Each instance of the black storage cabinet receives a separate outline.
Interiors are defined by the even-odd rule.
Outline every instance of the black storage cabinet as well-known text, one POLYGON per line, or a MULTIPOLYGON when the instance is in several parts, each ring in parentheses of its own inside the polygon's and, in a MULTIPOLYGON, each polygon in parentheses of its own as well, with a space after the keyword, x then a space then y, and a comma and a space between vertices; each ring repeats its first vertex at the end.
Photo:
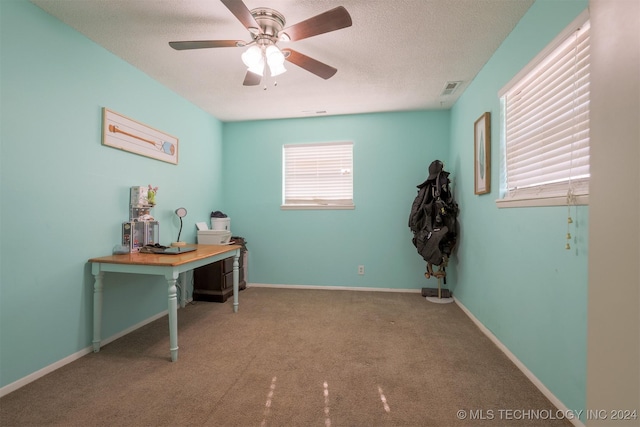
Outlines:
MULTIPOLYGON (((193 299, 196 301, 204 301, 224 303, 229 297, 233 296, 233 265, 234 257, 225 259, 193 270, 194 284, 193 299)), ((239 290, 246 289, 246 281, 244 275, 244 260, 247 250, 243 247, 240 254, 239 261, 239 290)))

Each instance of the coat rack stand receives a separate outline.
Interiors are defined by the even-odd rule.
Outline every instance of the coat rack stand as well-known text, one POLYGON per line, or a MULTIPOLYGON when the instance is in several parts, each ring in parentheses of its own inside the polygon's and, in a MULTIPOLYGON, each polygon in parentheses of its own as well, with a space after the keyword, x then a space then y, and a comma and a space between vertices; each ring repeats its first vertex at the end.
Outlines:
POLYGON ((429 273, 429 268, 425 275, 426 278, 429 278, 434 275, 437 279, 438 283, 437 289, 433 288, 422 288, 422 295, 425 296, 426 300, 433 303, 444 304, 453 303, 453 298, 449 289, 442 289, 442 282, 444 279, 446 284, 446 272, 443 267, 438 271, 429 273))

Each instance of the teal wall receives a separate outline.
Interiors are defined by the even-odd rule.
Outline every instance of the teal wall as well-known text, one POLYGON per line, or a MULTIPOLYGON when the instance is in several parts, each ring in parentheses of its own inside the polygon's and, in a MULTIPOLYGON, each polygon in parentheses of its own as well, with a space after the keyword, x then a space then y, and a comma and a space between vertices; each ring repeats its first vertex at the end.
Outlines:
MULTIPOLYGON (((222 123, 28 2, 2 0, 1 5, 1 114, 0 305, 0 386, 4 386, 89 346, 92 338, 92 277, 87 262, 89 258, 108 254, 119 241, 121 223, 128 219, 129 186, 152 184, 159 187, 157 207, 152 212, 160 222, 160 239, 165 244, 176 239, 178 222, 173 211, 180 206, 187 207, 189 224, 183 233, 186 240, 195 241, 194 221, 207 219, 211 209, 221 198, 222 123), (101 145, 102 106, 108 108, 179 138, 179 165, 175 165, 121 151, 101 145)), ((163 279, 106 274, 103 337, 109 337, 166 309, 166 286, 163 279)))
POLYGON ((570 409, 585 409, 588 228, 588 209, 584 206, 570 212, 576 225, 571 231, 575 238, 570 251, 565 249, 567 226, 567 207, 551 207, 497 209, 495 201, 499 196, 502 149, 501 144, 499 90, 588 6, 587 0, 561 1, 537 0, 468 88, 452 110, 450 161, 458 183, 457 198, 462 208, 460 219, 462 229, 455 267, 451 272, 455 296, 557 397, 570 409), (473 168, 473 123, 484 111, 492 114, 491 174, 492 192, 486 195, 474 195, 473 168))
MULTIPOLYGON (((178 223, 173 210, 181 205, 188 209, 184 240, 195 241, 194 222, 207 220, 210 210, 221 210, 230 215, 233 233, 247 238, 249 251, 249 279, 251 283, 413 289, 436 285, 423 279, 424 264, 412 245, 407 220, 416 185, 425 179, 429 162, 439 157, 453 173, 455 195, 461 207, 461 241, 448 269, 450 286, 459 300, 519 358, 569 409, 584 409, 586 364, 587 210, 584 206, 574 213, 576 241, 571 251, 565 251, 566 208, 496 209, 500 171, 499 105, 497 91, 588 5, 585 0, 538 0, 450 111, 425 111, 231 123, 220 122, 31 4, 21 1, 1 1, 0 234, 0 388, 91 346, 92 284, 87 258, 107 254, 120 238, 120 225, 127 217, 129 186, 153 184, 160 187, 155 215, 161 223, 161 242, 175 241, 178 223), (354 141, 354 210, 281 211, 281 144, 347 140, 354 141), (101 146, 101 107, 106 107, 180 138, 180 163, 176 166, 101 146), (473 195, 473 123, 484 111, 492 112, 492 193, 481 196, 473 195), (365 265, 366 275, 357 276, 357 265, 365 265)), ((161 278, 106 275, 103 337, 112 336, 166 309, 166 288, 161 278)))
POLYGON ((424 263, 411 242, 412 235, 407 225, 410 208, 417 193, 416 185, 424 181, 428 174, 428 164, 435 159, 444 159, 448 157, 449 111, 430 111, 325 117, 317 118, 229 123, 224 124, 224 152, 226 177, 224 189, 225 211, 230 217, 233 233, 247 238, 249 253, 249 280, 253 283, 300 285, 419 289, 427 284, 423 276, 424 263), (353 140, 354 172, 354 210, 281 210, 282 192, 282 144, 301 143, 353 140), (357 265, 365 265, 365 276, 357 275, 357 265))

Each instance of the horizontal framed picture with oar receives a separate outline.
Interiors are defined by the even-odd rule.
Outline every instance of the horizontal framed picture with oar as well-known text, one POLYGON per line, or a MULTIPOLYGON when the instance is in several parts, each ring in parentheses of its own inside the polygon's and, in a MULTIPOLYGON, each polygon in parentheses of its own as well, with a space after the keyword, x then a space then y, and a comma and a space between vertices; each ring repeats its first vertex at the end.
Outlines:
POLYGON ((103 133, 102 144, 108 146, 174 164, 178 164, 178 138, 165 133, 119 114, 106 108, 103 108, 103 133))

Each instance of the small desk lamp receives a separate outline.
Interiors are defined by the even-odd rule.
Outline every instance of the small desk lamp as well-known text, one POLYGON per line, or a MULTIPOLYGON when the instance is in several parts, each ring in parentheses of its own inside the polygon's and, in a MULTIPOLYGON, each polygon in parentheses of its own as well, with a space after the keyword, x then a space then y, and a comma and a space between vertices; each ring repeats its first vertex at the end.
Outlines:
POLYGON ((180 239, 181 232, 182 230, 183 222, 182 218, 186 216, 187 212, 188 211, 184 208, 182 207, 175 210, 176 215, 179 217, 180 221, 180 227, 178 235, 177 242, 173 242, 170 246, 185 246, 186 244, 185 242, 181 242, 180 239))

